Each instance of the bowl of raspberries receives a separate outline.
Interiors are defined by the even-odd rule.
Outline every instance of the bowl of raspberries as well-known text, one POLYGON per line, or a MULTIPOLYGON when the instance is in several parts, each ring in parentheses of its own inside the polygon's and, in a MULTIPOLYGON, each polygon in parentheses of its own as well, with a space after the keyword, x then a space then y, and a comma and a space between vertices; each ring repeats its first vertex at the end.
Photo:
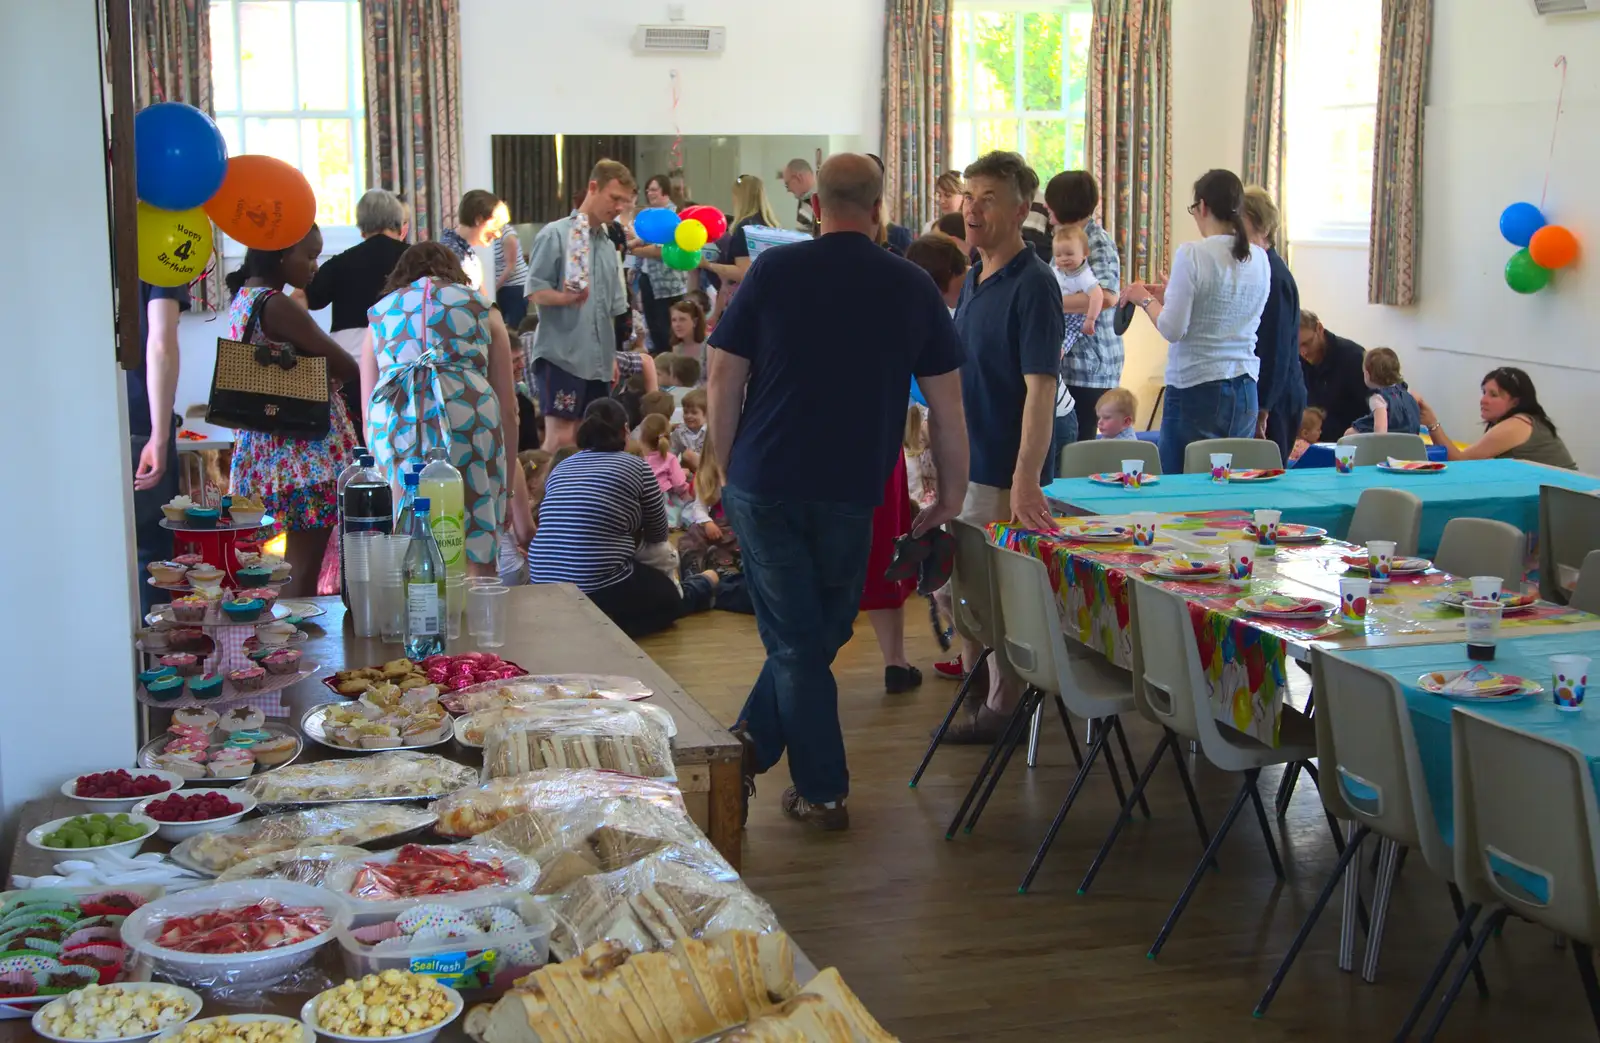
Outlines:
POLYGON ((66 781, 59 789, 63 795, 95 806, 96 811, 128 811, 138 802, 148 797, 175 791, 182 787, 184 779, 175 773, 151 769, 132 773, 124 768, 80 775, 66 781))
POLYGON ((242 791, 223 789, 190 789, 183 792, 147 798, 135 806, 135 812, 158 822, 157 833, 161 838, 175 842, 199 833, 223 829, 236 823, 257 806, 256 798, 242 791))

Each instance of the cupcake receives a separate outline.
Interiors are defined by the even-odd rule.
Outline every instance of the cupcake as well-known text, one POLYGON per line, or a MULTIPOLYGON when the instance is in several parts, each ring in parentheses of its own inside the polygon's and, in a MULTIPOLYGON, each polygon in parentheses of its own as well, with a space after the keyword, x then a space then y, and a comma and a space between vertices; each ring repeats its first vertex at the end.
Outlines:
POLYGON ((200 662, 196 655, 189 653, 172 653, 159 658, 160 666, 170 668, 174 674, 180 677, 187 677, 200 673, 200 662))
POLYGON ((247 596, 261 599, 269 611, 280 597, 280 591, 274 587, 266 586, 267 587, 251 588, 247 592, 240 592, 239 597, 247 596))
POLYGON ((165 678, 177 676, 175 668, 168 666, 161 666, 155 669, 143 671, 137 674, 137 679, 140 685, 147 687, 152 682, 165 678))
POLYGON ((260 663, 270 674, 285 675, 298 673, 300 662, 303 654, 299 649, 282 648, 271 651, 260 663))
MULTIPOLYGON (((152 758, 155 767, 178 775, 187 780, 192 780, 206 777, 207 771, 203 763, 190 755, 163 753, 152 758)), ((200 757, 206 756, 201 752, 200 757)))
POLYGON ((255 635, 260 646, 267 647, 280 647, 286 645, 298 630, 293 625, 282 621, 268 622, 256 626, 255 635))
POLYGON ((217 778, 242 778, 251 774, 255 766, 255 758, 251 752, 236 748, 224 748, 211 757, 208 763, 208 770, 211 776, 217 778))
POLYGON ((193 553, 175 556, 171 561, 189 568, 205 564, 205 560, 202 555, 193 553))
POLYGON ((268 561, 264 561, 263 565, 270 568, 271 580, 275 582, 284 582, 289 579, 292 571, 289 563, 282 559, 272 559, 268 561))
POLYGON ((280 650, 278 647, 258 647, 246 653, 247 659, 256 664, 261 664, 267 657, 280 650))
POLYGON ((157 561, 149 564, 147 570, 158 584, 169 586, 177 586, 183 583, 188 570, 186 566, 175 561, 157 561))
POLYGON ((204 621, 210 604, 209 600, 202 596, 192 594, 183 597, 174 599, 170 606, 172 618, 181 623, 200 623, 204 621))
POLYGON ((219 511, 215 508, 207 508, 191 506, 184 511, 184 519, 187 526, 194 529, 212 529, 216 528, 219 511))
POLYGON ((222 714, 217 726, 230 734, 243 731, 252 731, 260 729, 265 721, 265 715, 261 710, 251 707, 236 707, 222 714))
POLYGON ((260 616, 267 606, 262 599, 251 597, 249 598, 237 598, 223 602, 221 607, 224 614, 230 621, 239 623, 255 621, 260 616))
POLYGON ((186 578, 191 585, 197 588, 220 588, 224 575, 222 570, 212 565, 202 564, 189 569, 186 578))
POLYGON ((161 652, 169 649, 169 631, 157 628, 143 628, 136 633, 143 650, 149 652, 161 652))
POLYGON ((235 731, 229 735, 228 744, 244 748, 253 747, 256 743, 270 739, 272 734, 259 728, 235 731))
POLYGON ((172 720, 175 724, 207 734, 215 727, 219 719, 218 715, 215 711, 204 708, 182 708, 174 711, 172 720))
POLYGON ((169 647, 176 651, 204 651, 211 647, 210 639, 203 630, 197 627, 180 627, 166 631, 166 638, 169 647))
POLYGON ((258 565, 240 568, 235 571, 235 578, 241 588, 254 588, 266 585, 272 578, 272 573, 270 569, 258 565))
POLYGON ((287 762, 294 756, 298 741, 292 736, 277 736, 255 744, 251 750, 257 763, 265 767, 273 767, 287 762))
POLYGON ((252 527, 259 525, 265 513, 265 506, 262 500, 235 496, 230 505, 230 512, 236 525, 252 527))
POLYGON ((262 667, 250 666, 229 672, 226 679, 236 688, 242 691, 252 691, 260 688, 267 673, 262 667))
POLYGON ((190 678, 188 688, 190 696, 199 700, 211 699, 221 694, 222 690, 222 675, 217 673, 205 673, 190 678))
POLYGON ((178 495, 162 506, 163 513, 168 521, 174 525, 181 524, 186 520, 186 511, 194 505, 192 499, 186 495, 178 495))
POLYGON ((145 689, 150 698, 159 701, 168 701, 176 699, 183 695, 185 683, 184 678, 180 676, 174 675, 157 679, 145 685, 145 689))

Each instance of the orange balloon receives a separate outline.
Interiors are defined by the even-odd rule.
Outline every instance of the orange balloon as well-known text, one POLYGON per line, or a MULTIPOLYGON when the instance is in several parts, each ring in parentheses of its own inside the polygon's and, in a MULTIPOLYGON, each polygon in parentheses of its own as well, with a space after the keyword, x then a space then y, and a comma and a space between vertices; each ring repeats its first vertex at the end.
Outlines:
POLYGON ((296 245, 310 230, 315 220, 316 200, 310 184, 301 172, 283 161, 264 155, 241 155, 229 159, 224 179, 216 194, 204 204, 205 212, 227 236, 249 247, 266 250, 280 250, 296 245))
POLYGON ((1562 226, 1546 225, 1535 232, 1528 245, 1529 254, 1535 263, 1546 269, 1558 269, 1569 265, 1576 259, 1579 248, 1577 239, 1570 230, 1562 226))

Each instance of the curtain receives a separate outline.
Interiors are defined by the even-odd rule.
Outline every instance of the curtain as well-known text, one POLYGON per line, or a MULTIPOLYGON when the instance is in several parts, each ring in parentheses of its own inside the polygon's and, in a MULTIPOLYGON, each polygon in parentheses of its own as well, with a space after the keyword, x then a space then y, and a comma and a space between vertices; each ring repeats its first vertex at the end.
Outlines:
POLYGON ((514 223, 528 222, 540 224, 564 217, 569 212, 560 181, 560 165, 558 160, 554 135, 493 135, 491 139, 493 191, 506 202, 514 223))
POLYGON ((1282 219, 1285 209, 1283 172, 1285 152, 1286 72, 1287 0, 1252 0, 1252 28, 1248 66, 1243 156, 1240 174, 1246 185, 1259 185, 1272 196, 1280 212, 1280 225, 1276 244, 1280 251, 1286 239, 1282 219))
POLYGON ((935 181, 949 165, 950 82, 946 60, 949 40, 949 0, 886 0, 882 157, 885 168, 884 196, 888 217, 917 231, 935 217, 935 181))
POLYGON ((1412 305, 1416 298, 1416 268, 1421 245, 1422 191, 1423 108, 1430 43, 1432 0, 1383 0, 1378 95, 1374 136, 1374 160, 1369 259, 1369 304, 1412 305))
POLYGON ((1089 169, 1098 182, 1102 193, 1101 222, 1118 248, 1124 281, 1156 281, 1164 275, 1170 260, 1171 219, 1169 190, 1172 176, 1171 134, 1171 57, 1170 0, 1096 0, 1091 31, 1084 145, 1089 169))
POLYGON ((459 0, 362 0, 362 21, 367 114, 367 161, 370 183, 396 193, 412 206, 416 239, 435 238, 446 228, 453 227, 462 189, 459 166, 461 150, 459 0))
MULTIPOLYGON (((210 0, 135 0, 133 7, 133 66, 136 111, 158 102, 175 101, 190 104, 213 116, 210 28, 210 0)), ((191 287, 193 310, 217 310, 227 304, 219 250, 207 273, 191 287)))
POLYGON ((630 135, 591 135, 587 136, 567 135, 563 138, 561 153, 562 179, 566 192, 566 198, 557 216, 566 216, 581 200, 586 191, 589 176, 595 164, 603 158, 623 163, 632 172, 637 162, 637 137, 630 135))

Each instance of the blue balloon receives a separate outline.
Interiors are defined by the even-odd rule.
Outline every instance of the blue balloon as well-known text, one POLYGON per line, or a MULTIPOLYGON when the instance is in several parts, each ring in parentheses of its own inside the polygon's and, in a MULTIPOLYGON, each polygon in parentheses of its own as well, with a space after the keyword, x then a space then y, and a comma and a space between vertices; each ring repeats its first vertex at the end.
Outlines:
POLYGON ((1520 247, 1527 247, 1534 233, 1547 224, 1546 219, 1537 206, 1526 202, 1518 202, 1507 207, 1501 215, 1499 225, 1502 236, 1513 245, 1520 247))
POLYGON ((918 405, 926 407, 927 403, 918 383, 913 376, 910 387, 910 396, 912 401, 918 405))
POLYGON ((666 208, 649 208, 641 211, 635 216, 634 227, 635 234, 644 242, 659 245, 663 245, 673 242, 676 229, 681 220, 675 212, 666 208))
POLYGON ((186 210, 201 206, 213 197, 221 185, 227 169, 228 155, 223 136, 212 119, 198 108, 178 102, 162 102, 143 109, 135 116, 136 181, 138 198, 154 207, 170 210, 186 210))

